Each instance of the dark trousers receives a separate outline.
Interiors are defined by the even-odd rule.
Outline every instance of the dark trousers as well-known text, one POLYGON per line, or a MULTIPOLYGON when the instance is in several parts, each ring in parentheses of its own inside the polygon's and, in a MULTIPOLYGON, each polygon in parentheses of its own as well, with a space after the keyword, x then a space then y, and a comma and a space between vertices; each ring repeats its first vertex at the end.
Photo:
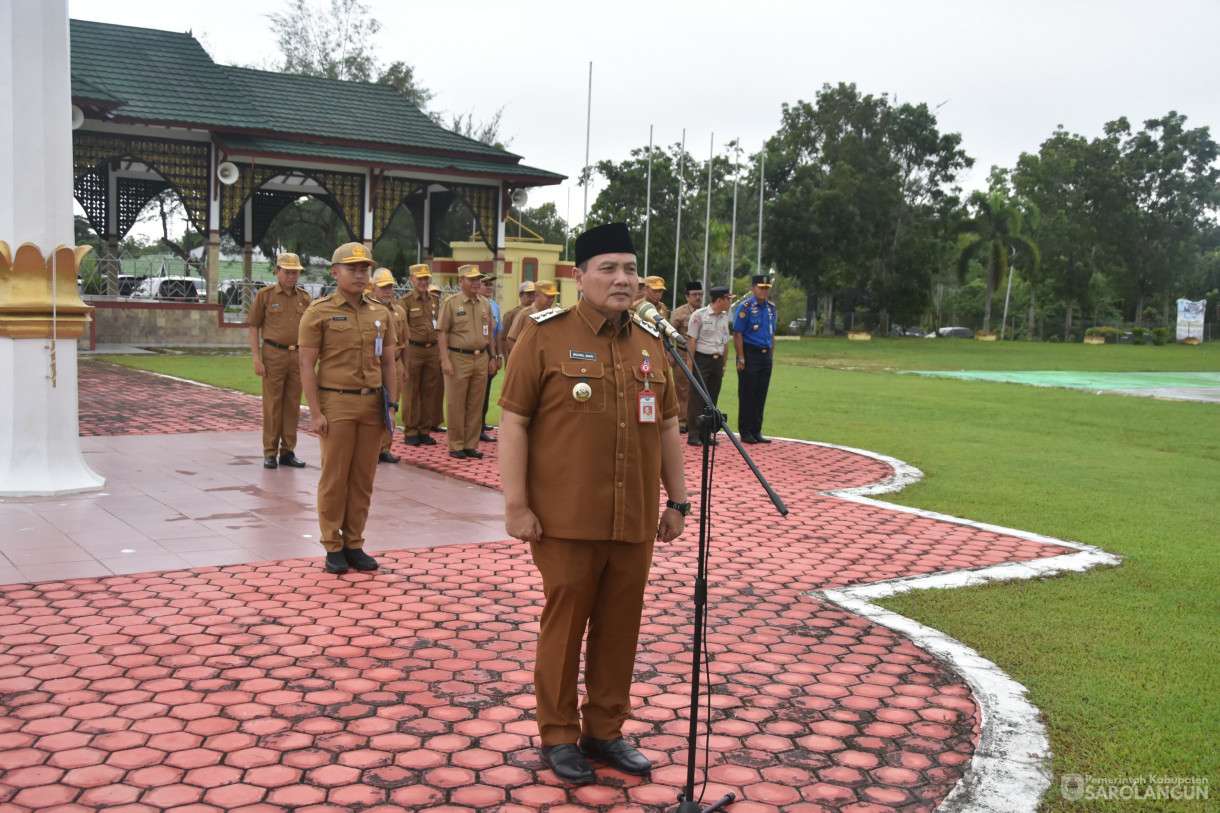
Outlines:
MULTIPOLYGON (((717 404, 724 376, 724 355, 718 356, 696 352, 694 356, 694 364, 707 391, 712 400, 713 408, 717 404)), ((693 434, 698 431, 701 437, 708 437, 707 433, 698 429, 699 425, 698 420, 703 413, 706 402, 692 389, 690 393, 687 421, 688 430, 693 434)))
POLYGON ((744 369, 738 373, 739 418, 738 430, 740 435, 747 437, 761 434, 763 414, 772 372, 773 352, 768 348, 762 348, 744 343, 745 359, 744 369))
POLYGON ((480 428, 487 425, 487 414, 489 407, 491 387, 495 376, 493 375, 489 375, 487 381, 482 411, 482 424, 480 428))

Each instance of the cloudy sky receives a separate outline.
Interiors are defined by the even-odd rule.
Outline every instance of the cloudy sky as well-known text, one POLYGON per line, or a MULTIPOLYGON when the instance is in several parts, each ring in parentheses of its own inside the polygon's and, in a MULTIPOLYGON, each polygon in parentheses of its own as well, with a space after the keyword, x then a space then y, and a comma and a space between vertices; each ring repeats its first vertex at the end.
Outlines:
MULTIPOLYGON (((1033 151, 1059 125, 1087 136, 1099 135, 1104 122, 1125 115, 1135 123, 1176 109, 1194 126, 1220 124, 1220 96, 1215 87, 1215 36, 1220 27, 1220 3, 1215 0, 1028 0, 1019 4, 980 0, 752 0, 748 2, 664 0, 593 3, 569 0, 448 0, 426 3, 403 0, 364 0, 383 27, 373 39, 382 60, 412 63, 422 84, 436 93, 432 108, 484 119, 503 106, 502 131, 525 163, 576 177, 584 162, 586 103, 590 61, 593 65, 591 159, 625 160, 632 148, 647 146, 651 124, 658 144, 677 143, 685 127, 688 151, 704 159, 713 135, 718 152, 733 138, 753 152, 778 128, 782 103, 812 99, 824 83, 855 82, 861 91, 937 107, 941 131, 960 132, 976 166, 962 181, 967 188, 984 186, 990 165, 1012 166, 1022 151, 1033 151)), ((68 0, 74 18, 194 33, 220 63, 258 63, 277 54, 267 14, 287 8, 287 0, 68 0)), ((533 192, 530 205, 553 199, 565 214, 570 185, 533 192)), ((583 190, 572 186, 571 220, 580 221, 583 190)))

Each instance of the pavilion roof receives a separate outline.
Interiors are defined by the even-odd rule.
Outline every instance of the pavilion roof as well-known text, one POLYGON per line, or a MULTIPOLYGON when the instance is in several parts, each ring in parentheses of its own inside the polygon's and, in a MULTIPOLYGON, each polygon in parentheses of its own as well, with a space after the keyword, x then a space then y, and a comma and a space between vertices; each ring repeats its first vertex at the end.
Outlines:
POLYGON ((446 170, 547 184, 561 182, 563 175, 521 165, 519 155, 449 131, 431 119, 392 86, 286 74, 216 64, 191 34, 72 19, 70 31, 73 98, 108 110, 112 121, 191 127, 212 131, 232 151, 309 157, 394 167, 446 170))

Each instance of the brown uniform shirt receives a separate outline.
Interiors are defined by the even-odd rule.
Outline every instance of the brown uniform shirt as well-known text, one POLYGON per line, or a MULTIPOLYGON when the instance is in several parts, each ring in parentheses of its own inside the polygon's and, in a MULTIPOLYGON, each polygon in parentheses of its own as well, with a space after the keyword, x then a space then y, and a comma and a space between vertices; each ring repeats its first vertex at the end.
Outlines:
POLYGON ((256 293, 246 323, 252 327, 261 328, 261 337, 285 346, 297 345, 300 322, 311 302, 309 294, 298 286, 291 295, 286 293, 278 281, 273 285, 265 286, 256 293))
POLYGON ((674 327, 678 330, 681 335, 686 335, 690 318, 695 310, 688 302, 674 309, 673 316, 669 320, 674 327))
POLYGON ((518 341, 527 323, 532 322, 531 316, 541 312, 536 306, 531 306, 527 309, 523 309, 514 320, 513 324, 505 335, 505 339, 511 339, 515 342, 518 341))
POLYGON ((301 347, 319 348, 317 382, 319 387, 340 390, 352 390, 381 387, 382 383, 380 359, 376 352, 376 338, 381 337, 384 351, 393 354, 397 341, 392 315, 385 306, 367 297, 362 299, 358 309, 354 308, 337 292, 312 302, 301 320, 298 343, 301 347))
POLYGON ((441 303, 437 324, 437 332, 448 332, 447 347, 470 350, 484 349, 490 345, 492 331, 495 331, 495 323, 489 300, 479 295, 471 299, 460 293, 441 303))
POLYGON ((532 311, 532 305, 528 306, 520 304, 502 314, 501 323, 504 337, 507 338, 510 330, 516 319, 522 312, 527 313, 532 311))
POLYGON ((405 309, 399 304, 392 301, 389 307, 393 310, 394 316, 394 324, 396 340, 396 344, 395 359, 401 361, 404 357, 405 351, 407 347, 407 322, 405 309))
POLYGON ((678 406, 666 354, 656 333, 629 319, 617 329, 582 300, 575 307, 539 322, 529 317, 514 348, 499 405, 529 419, 527 486, 529 508, 537 515, 548 538, 640 543, 655 539, 659 515, 661 463, 660 430, 662 421, 677 416, 678 406), (646 382, 641 362, 649 360, 648 386, 657 396, 657 422, 640 423, 639 396, 646 382), (583 402, 574 397, 574 387, 583 382, 590 386, 593 395, 583 402))
POLYGON ((423 344, 435 344, 437 340, 435 325, 440 305, 440 293, 432 293, 422 296, 413 289, 405 294, 398 302, 406 312, 407 328, 407 340, 423 344))

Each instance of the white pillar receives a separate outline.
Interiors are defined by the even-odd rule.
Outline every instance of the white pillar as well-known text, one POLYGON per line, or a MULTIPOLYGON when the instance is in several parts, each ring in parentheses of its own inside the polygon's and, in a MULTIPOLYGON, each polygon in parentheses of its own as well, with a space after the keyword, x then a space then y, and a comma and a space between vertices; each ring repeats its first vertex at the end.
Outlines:
POLYGON ((76 262, 68 259, 68 252, 58 252, 53 272, 16 260, 20 245, 34 243, 43 257, 50 257, 58 245, 74 246, 68 0, 9 0, 0 4, 0 109, 8 112, 0 118, 0 239, 10 247, 9 258, 0 258, 0 272, 18 282, 0 302, 9 308, 0 318, 0 496, 55 495, 100 489, 105 481, 85 464, 79 442, 76 341, 62 334, 74 320, 77 331, 85 323, 87 311, 75 293, 76 262))

